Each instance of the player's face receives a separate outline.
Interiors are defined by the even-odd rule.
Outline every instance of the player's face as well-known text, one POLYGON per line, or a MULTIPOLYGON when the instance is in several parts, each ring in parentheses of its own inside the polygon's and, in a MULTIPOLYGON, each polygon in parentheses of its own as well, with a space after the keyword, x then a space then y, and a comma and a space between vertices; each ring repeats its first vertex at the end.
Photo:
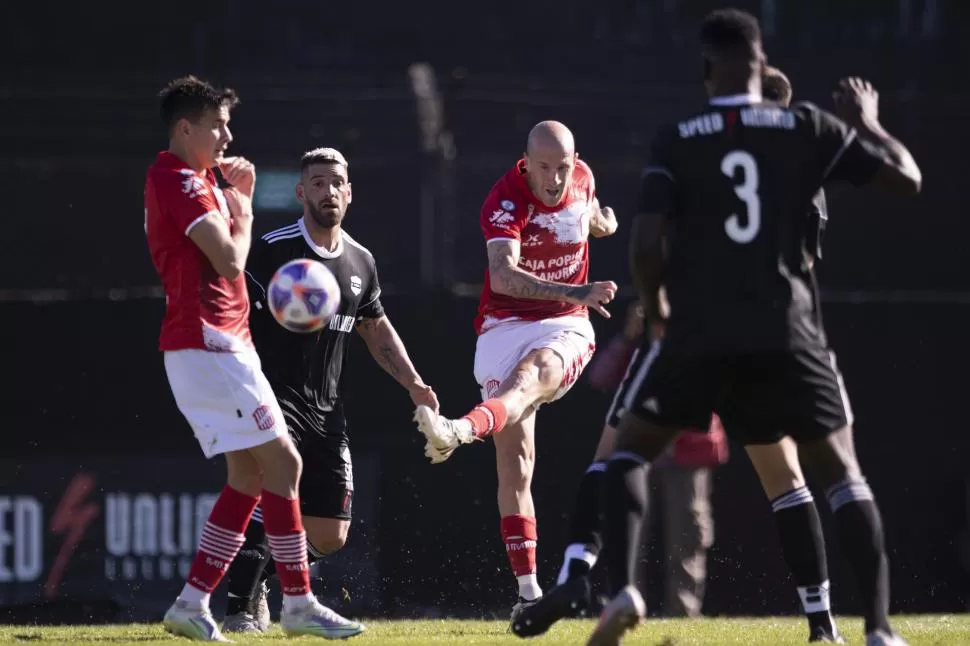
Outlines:
POLYGON ((208 108, 196 124, 187 121, 187 142, 193 156, 200 161, 201 165, 206 168, 214 167, 221 161, 228 146, 233 141, 228 126, 230 118, 228 105, 224 105, 218 108, 208 108))
POLYGON ((303 173, 300 183, 297 187, 297 196, 304 205, 304 212, 310 216, 314 223, 323 228, 329 229, 340 224, 352 199, 351 186, 349 181, 346 167, 340 164, 330 163, 310 165, 303 173))
POLYGON ((552 207, 558 205, 569 182, 575 167, 576 153, 564 153, 560 150, 550 149, 537 149, 526 154, 525 159, 529 185, 533 192, 544 205, 552 207))

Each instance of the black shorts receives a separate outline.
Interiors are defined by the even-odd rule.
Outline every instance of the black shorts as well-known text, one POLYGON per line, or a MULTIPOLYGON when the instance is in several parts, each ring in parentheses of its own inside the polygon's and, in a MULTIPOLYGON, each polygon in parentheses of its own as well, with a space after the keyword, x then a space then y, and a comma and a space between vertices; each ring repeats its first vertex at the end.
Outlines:
POLYGON ((345 420, 342 415, 333 413, 326 416, 316 415, 310 416, 304 408, 298 415, 292 402, 281 402, 281 406, 291 436, 303 460, 303 466, 299 489, 301 511, 304 516, 342 519, 351 520, 353 493, 353 470, 345 420))
POLYGON ((710 427, 712 412, 717 412, 729 436, 744 444, 772 444, 787 435, 799 442, 818 440, 852 423, 852 414, 841 375, 837 369, 834 352, 822 347, 784 351, 771 351, 731 355, 703 355, 682 353, 661 343, 641 347, 632 359, 608 414, 607 423, 616 426, 627 411, 667 428, 678 429, 706 430, 710 427))

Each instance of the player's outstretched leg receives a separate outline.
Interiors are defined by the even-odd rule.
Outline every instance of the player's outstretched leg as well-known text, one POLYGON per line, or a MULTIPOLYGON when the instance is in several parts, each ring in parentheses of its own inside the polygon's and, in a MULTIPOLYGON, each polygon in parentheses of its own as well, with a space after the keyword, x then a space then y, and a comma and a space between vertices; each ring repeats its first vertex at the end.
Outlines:
POLYGON ((635 626, 646 615, 646 606, 635 584, 635 576, 641 529, 647 513, 647 478, 649 466, 664 450, 677 434, 677 430, 663 427, 627 412, 622 418, 617 430, 616 448, 608 460, 604 485, 605 504, 604 541, 605 556, 612 599, 603 610, 598 623, 588 642, 589 646, 614 646, 627 630, 635 626))
POLYGON ((487 399, 457 421, 437 415, 427 406, 417 406, 414 419, 419 430, 427 439, 425 453, 435 464, 447 459, 457 447, 498 433, 509 424, 514 424, 533 412, 537 405, 554 397, 562 385, 564 372, 563 360, 557 352, 549 348, 539 348, 528 353, 515 367, 509 377, 500 384, 493 397, 487 399))
POLYGON ((520 637, 531 637, 545 633, 553 624, 563 618, 580 616, 588 610, 591 598, 591 587, 589 575, 598 558, 602 545, 602 509, 603 489, 607 463, 606 459, 613 451, 616 433, 615 428, 608 424, 604 428, 593 461, 586 471, 580 483, 570 521, 569 540, 556 586, 540 598, 538 602, 522 610, 513 622, 512 631, 520 637))
POLYGON ((268 589, 265 582, 265 571, 270 561, 269 551, 265 541, 265 531, 263 526, 261 509, 257 506, 245 534, 245 543, 237 556, 230 565, 226 575, 228 592, 227 608, 222 630, 227 633, 248 633, 253 634, 266 632, 271 624, 268 602, 268 589))
POLYGON ((816 476, 825 488, 829 504, 838 527, 838 535, 844 552, 855 573, 863 605, 862 612, 865 622, 866 646, 906 646, 906 642, 892 631, 889 620, 889 567, 881 518, 873 493, 863 476, 857 460, 851 426, 847 426, 823 439, 800 444, 802 461, 816 476))
POLYGON ((809 625, 809 642, 828 643, 844 643, 831 614, 830 589, 824 535, 815 501, 805 482, 798 459, 797 446, 791 439, 785 438, 778 442, 767 444, 749 444, 745 447, 772 507, 783 555, 794 579, 800 600, 809 625))

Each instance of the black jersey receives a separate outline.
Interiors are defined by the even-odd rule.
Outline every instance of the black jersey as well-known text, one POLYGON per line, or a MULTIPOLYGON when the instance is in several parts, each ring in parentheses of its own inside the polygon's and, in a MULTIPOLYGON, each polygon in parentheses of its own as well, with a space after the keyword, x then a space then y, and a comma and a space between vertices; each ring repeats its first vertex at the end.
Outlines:
POLYGON ((349 344, 349 336, 362 318, 378 318, 384 315, 376 266, 372 254, 342 230, 336 251, 331 252, 314 244, 301 218, 297 223, 267 233, 253 243, 246 270, 252 304, 250 321, 253 339, 265 373, 289 421, 324 435, 342 432, 341 375, 349 344), (308 258, 321 262, 334 274, 341 291, 340 305, 327 327, 320 331, 306 334, 290 332, 276 322, 266 305, 266 286, 280 266, 296 258, 308 258), (332 424, 326 421, 336 415, 332 424))
POLYGON ((664 340, 690 352, 741 352, 824 345, 811 265, 806 262, 813 199, 825 182, 846 181, 857 186, 868 182, 883 162, 879 150, 858 138, 856 131, 830 113, 806 103, 784 108, 739 97, 722 97, 711 102, 702 112, 661 130, 652 144, 651 159, 643 177, 638 212, 667 214, 668 222, 663 280, 671 310, 664 340))

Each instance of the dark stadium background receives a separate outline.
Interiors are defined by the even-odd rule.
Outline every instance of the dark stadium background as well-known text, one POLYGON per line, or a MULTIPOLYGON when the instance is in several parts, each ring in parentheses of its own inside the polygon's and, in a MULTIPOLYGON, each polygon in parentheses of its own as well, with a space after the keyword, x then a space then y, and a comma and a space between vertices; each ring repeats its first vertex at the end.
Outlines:
MULTIPOLYGON (((154 95, 169 78, 192 73, 239 90, 243 102, 233 115, 234 152, 256 163, 259 231, 294 220, 289 194, 300 153, 319 145, 337 146, 349 159, 355 198, 345 225, 378 259, 386 308, 447 414, 457 414, 475 402, 472 320, 485 259, 477 211, 491 183, 519 157, 529 126, 542 119, 561 119, 575 131, 580 152, 596 172, 599 196, 619 213, 620 234, 591 244, 593 277, 627 284, 626 231, 647 146, 656 127, 703 101, 694 37, 700 16, 722 3, 697 0, 470 2, 218 2, 186 4, 7 2, 0 6, 2 246, 0 257, 0 312, 4 386, 0 392, 0 621, 158 618, 181 585, 178 562, 192 555, 193 520, 220 485, 221 466, 205 462, 169 393, 155 345, 163 306, 144 240, 142 195, 145 169, 165 142, 154 95)), ((789 73, 798 99, 829 105, 830 90, 841 75, 864 74, 881 90, 883 122, 910 146, 924 172, 924 194, 910 201, 834 189, 821 272, 828 328, 853 400, 860 457, 882 506, 891 554, 894 611, 959 611, 969 604, 967 367, 970 363, 970 224, 966 204, 968 14, 970 4, 959 0, 749 0, 734 3, 763 17, 770 60, 789 73)), ((323 565, 321 591, 348 613, 386 616, 503 615, 515 595, 498 532, 492 448, 481 444, 434 468, 426 463, 407 397, 374 364, 359 341, 351 352, 347 388, 358 489, 349 547, 323 565)), ((741 449, 716 476, 716 527, 705 611, 710 614, 796 613, 798 603, 780 556, 768 507, 741 449)), ((565 400, 541 411, 535 494, 539 513, 541 582, 549 586, 557 570, 571 497, 596 442, 607 402, 582 383, 565 400)), ((853 586, 835 543, 829 545, 836 611, 854 613, 853 586)), ((593 319, 602 343, 618 329, 614 320, 593 319)), ((611 310, 619 316, 631 294, 628 288, 611 310)), ((645 563, 656 573, 656 552, 645 563)))

